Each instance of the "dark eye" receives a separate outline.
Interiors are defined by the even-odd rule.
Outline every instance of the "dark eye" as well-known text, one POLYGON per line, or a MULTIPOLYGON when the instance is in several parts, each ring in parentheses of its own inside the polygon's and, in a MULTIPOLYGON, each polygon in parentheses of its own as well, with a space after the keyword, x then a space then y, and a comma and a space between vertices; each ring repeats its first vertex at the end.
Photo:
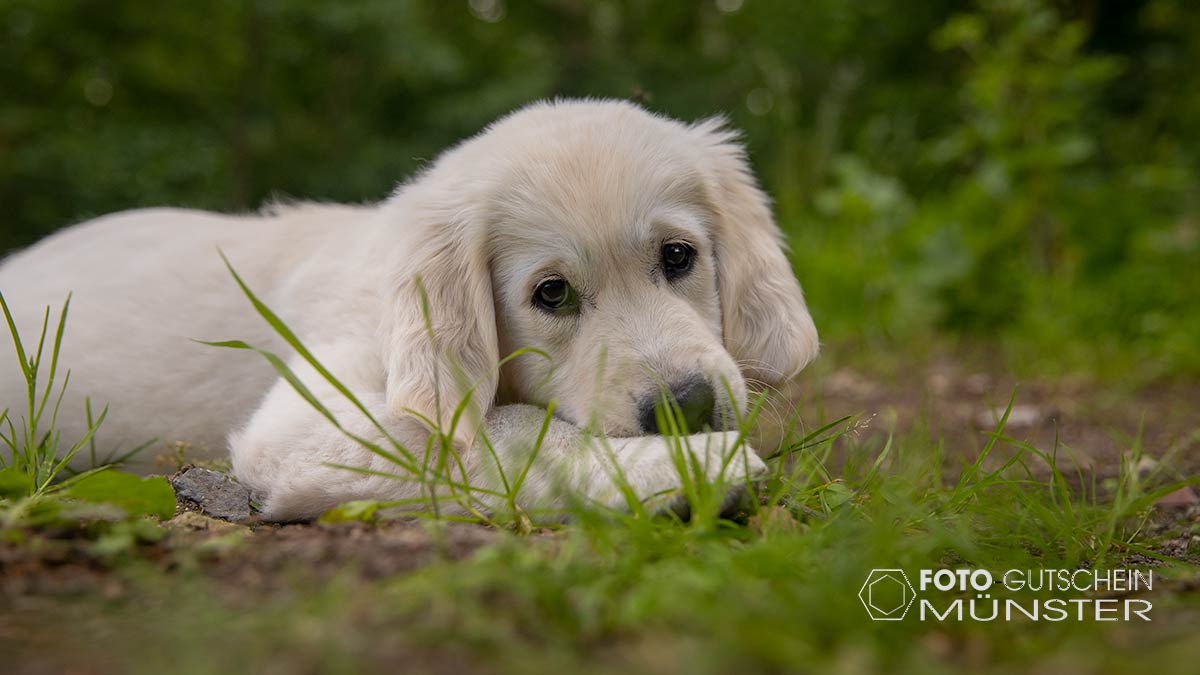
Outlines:
POLYGON ((664 274, 668 280, 675 280, 687 274, 692 268, 695 252, 692 247, 684 243, 668 243, 662 246, 661 255, 664 274))
POLYGON ((563 278, 550 278, 541 282, 534 291, 533 302, 539 308, 552 313, 564 313, 572 311, 577 307, 578 301, 575 291, 563 278))

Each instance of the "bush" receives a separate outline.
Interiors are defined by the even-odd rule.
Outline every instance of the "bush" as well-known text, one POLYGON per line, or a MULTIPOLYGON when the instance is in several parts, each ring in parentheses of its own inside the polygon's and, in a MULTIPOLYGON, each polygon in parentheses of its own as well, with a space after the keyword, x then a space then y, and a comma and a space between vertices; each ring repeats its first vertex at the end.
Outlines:
POLYGON ((366 0, 323 5, 273 2, 166 4, 13 1, 0 4, 0 83, 6 95, 0 114, 0 201, 6 208, 0 254, 75 220, 123 208, 165 203, 226 210, 251 210, 273 195, 344 201, 376 200, 446 147, 529 100, 559 95, 640 97, 653 109, 688 120, 725 111, 744 133, 758 172, 772 195, 827 343, 865 338, 890 351, 917 337, 1000 341, 1024 362, 1091 368, 1102 359, 1113 373, 1200 374, 1194 349, 1197 234, 1197 156, 1200 139, 1200 9, 1182 0, 1072 2, 1044 0, 979 0, 967 9, 954 2, 731 0, 709 3, 644 3, 625 0, 449 3, 366 0))

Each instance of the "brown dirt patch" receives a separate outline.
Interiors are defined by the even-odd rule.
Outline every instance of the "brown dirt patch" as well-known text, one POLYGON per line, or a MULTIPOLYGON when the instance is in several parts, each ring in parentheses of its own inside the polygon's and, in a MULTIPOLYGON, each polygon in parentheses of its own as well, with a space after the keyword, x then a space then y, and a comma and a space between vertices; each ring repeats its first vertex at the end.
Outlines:
POLYGON ((814 375, 811 384, 816 415, 826 420, 861 412, 867 427, 859 431, 860 438, 885 437, 893 430, 900 434, 915 432, 929 438, 929 447, 942 443, 947 455, 973 459, 993 432, 1015 389, 1017 395, 1004 434, 1048 453, 1058 446, 1059 467, 1067 472, 1075 471, 1075 464, 1102 477, 1116 475, 1123 455, 1139 441, 1146 457, 1169 462, 1165 468, 1178 476, 1200 473, 1200 385, 1193 383, 1162 384, 1133 388, 1118 384, 1101 384, 1082 378, 1021 381, 1011 375, 971 367, 956 359, 943 358, 882 379, 852 368, 838 368, 814 375))

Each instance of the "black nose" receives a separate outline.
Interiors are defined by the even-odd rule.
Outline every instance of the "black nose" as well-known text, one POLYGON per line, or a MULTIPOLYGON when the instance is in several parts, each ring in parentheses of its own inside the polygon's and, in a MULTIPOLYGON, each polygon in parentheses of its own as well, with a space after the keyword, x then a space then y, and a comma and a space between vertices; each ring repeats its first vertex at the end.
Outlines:
MULTIPOLYGON (((715 395, 713 387, 707 379, 699 375, 695 375, 680 383, 673 385, 670 390, 671 397, 678 406, 689 432, 698 432, 706 424, 712 425, 714 413, 715 395)), ((660 434, 657 411, 661 405, 662 395, 657 392, 642 400, 639 409, 639 418, 642 430, 647 435, 660 434)))

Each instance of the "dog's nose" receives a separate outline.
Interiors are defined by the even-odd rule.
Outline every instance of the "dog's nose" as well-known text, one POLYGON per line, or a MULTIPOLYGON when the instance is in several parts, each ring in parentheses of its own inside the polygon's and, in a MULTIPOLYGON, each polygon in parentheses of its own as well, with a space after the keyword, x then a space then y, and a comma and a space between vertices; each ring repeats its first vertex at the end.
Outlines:
MULTIPOLYGON (((711 383, 702 376, 696 375, 671 387, 670 393, 682 414, 683 420, 687 426, 687 431, 692 433, 699 432, 705 424, 712 425, 714 415, 715 393, 711 383)), ((656 393, 643 399, 639 407, 639 415, 642 432, 648 435, 660 434, 657 411, 662 406, 661 394, 656 393)))

